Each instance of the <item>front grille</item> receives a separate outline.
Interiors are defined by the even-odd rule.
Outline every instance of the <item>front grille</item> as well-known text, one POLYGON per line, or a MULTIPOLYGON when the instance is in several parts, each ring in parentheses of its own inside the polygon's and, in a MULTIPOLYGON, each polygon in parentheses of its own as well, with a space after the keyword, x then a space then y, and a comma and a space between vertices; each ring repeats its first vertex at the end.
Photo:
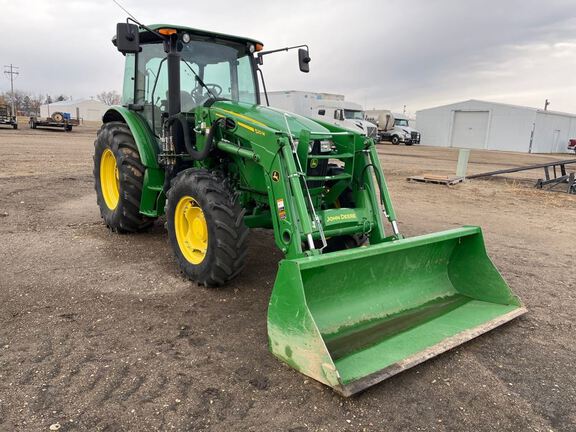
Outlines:
POLYGON ((420 134, 417 132, 413 132, 415 131, 411 132, 411 140, 414 142, 419 142, 420 140, 420 134))
POLYGON ((367 127, 367 136, 370 138, 376 138, 377 132, 377 128, 375 127, 367 127))

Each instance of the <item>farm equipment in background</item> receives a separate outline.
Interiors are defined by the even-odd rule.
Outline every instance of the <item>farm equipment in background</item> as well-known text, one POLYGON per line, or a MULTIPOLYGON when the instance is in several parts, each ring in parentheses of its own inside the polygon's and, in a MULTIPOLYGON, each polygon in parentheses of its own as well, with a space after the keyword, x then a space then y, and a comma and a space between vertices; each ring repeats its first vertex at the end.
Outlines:
POLYGON ((576 153, 576 139, 570 139, 569 142, 567 149, 570 151, 574 151, 572 152, 576 153))
POLYGON ((543 169, 544 173, 544 178, 538 179, 535 185, 536 188, 552 190, 559 190, 560 187, 566 185, 564 191, 570 194, 576 194, 576 173, 573 167, 576 167, 576 159, 568 159, 542 163, 519 167, 509 168, 466 176, 466 179, 470 179, 485 178, 500 175, 535 170, 543 169), (573 172, 568 172, 571 167, 573 172))
POLYGON ((73 126, 79 126, 79 120, 71 118, 70 113, 60 112, 53 112, 50 116, 45 118, 41 118, 36 116, 31 116, 29 120, 29 125, 31 129, 35 129, 39 127, 44 128, 44 127, 53 128, 63 128, 67 132, 73 131, 73 126))
POLYGON ((1 106, 0 104, 0 125, 5 125, 12 126, 13 130, 18 128, 17 120, 16 116, 12 113, 10 106, 2 104, 1 106))
POLYGON ((348 396, 501 325, 526 311, 487 256, 480 227, 468 227, 404 239, 400 232, 373 140, 335 125, 260 105, 259 77, 266 92, 261 67, 266 54, 297 48, 301 72, 309 72, 309 50, 303 46, 265 52, 260 41, 180 26, 118 23, 114 45, 125 55, 124 106, 111 107, 103 117, 103 125, 95 141, 94 172, 97 200, 104 223, 113 231, 124 233, 146 230, 159 216, 166 215, 168 237, 180 270, 190 279, 209 288, 225 285, 244 269, 250 228, 272 228, 276 245, 284 254, 269 301, 268 328, 270 351, 290 366, 348 396), (390 223, 390 233, 385 226, 384 218, 390 223))

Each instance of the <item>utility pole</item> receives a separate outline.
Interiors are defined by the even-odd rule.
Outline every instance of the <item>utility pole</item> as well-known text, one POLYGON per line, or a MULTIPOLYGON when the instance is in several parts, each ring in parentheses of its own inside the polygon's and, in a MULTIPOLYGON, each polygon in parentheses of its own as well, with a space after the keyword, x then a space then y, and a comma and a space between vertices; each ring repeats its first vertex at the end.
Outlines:
POLYGON ((546 111, 548 107, 549 104, 550 106, 550 102, 547 98, 545 101, 544 108, 545 112, 546 111))
POLYGON ((4 74, 10 77, 11 89, 11 103, 12 115, 17 115, 15 111, 15 105, 14 84, 14 77, 20 74, 14 69, 19 69, 19 67, 16 67, 11 64, 10 65, 6 65, 4 66, 5 70, 4 69, 4 74))
POLYGON ((405 116, 406 112, 406 105, 403 105, 403 113, 405 116))

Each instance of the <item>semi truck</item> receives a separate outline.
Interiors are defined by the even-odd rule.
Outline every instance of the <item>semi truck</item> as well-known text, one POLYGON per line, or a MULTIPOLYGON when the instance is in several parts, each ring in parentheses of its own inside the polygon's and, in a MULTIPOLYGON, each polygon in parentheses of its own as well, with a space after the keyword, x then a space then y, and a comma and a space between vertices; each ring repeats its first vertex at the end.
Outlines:
MULTIPOLYGON (((278 91, 268 92, 267 95, 270 106, 295 113, 309 118, 321 120, 359 133, 370 138, 377 139, 377 125, 366 120, 364 111, 361 105, 352 102, 346 101, 344 95, 298 91, 278 91)), ((262 94, 262 100, 266 101, 266 95, 262 94)))
POLYGON ((393 113, 389 110, 368 110, 366 113, 366 119, 378 125, 378 135, 380 140, 385 141, 389 141, 396 145, 403 143, 406 145, 420 144, 421 135, 419 131, 410 126, 410 120, 405 114, 393 113))
POLYGON ((0 104, 0 125, 5 125, 12 126, 13 129, 17 129, 18 125, 17 124, 17 120, 15 115, 13 115, 11 108, 9 105, 2 104, 1 106, 0 104))

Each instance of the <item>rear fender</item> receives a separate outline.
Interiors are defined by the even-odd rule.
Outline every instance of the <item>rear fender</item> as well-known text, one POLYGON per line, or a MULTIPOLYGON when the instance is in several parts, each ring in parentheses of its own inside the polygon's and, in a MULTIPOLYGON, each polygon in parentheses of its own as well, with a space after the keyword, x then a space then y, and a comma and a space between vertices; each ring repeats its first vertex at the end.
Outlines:
POLYGON ((155 137, 147 123, 140 115, 124 107, 118 106, 113 106, 103 115, 103 122, 106 123, 114 121, 119 121, 127 124, 133 136, 138 149, 141 161, 146 169, 144 174, 143 187, 140 203, 140 213, 152 217, 156 217, 161 216, 164 212, 165 195, 163 191, 164 179, 164 170, 158 164, 159 145, 155 137))

